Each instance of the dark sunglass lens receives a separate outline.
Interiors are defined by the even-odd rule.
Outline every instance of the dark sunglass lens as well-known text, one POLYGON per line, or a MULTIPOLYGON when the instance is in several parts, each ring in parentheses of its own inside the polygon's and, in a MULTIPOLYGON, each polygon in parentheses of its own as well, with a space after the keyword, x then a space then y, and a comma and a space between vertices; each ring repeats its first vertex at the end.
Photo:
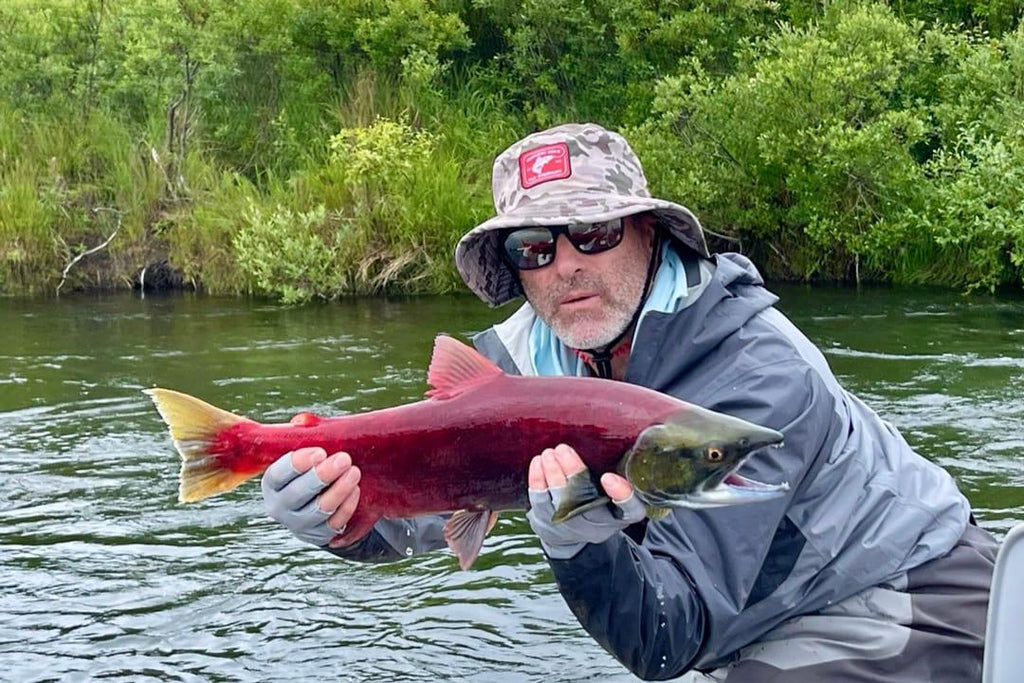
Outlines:
POLYGON ((568 227, 569 237, 573 244, 580 252, 590 254, 599 253, 617 246, 623 237, 623 228, 621 219, 614 219, 610 221, 588 224, 575 224, 568 227))
POLYGON ((555 253, 555 241, 551 232, 548 228, 538 227, 536 228, 523 228, 512 231, 504 238, 504 248, 507 255, 513 265, 520 270, 527 270, 543 267, 553 260, 555 253))

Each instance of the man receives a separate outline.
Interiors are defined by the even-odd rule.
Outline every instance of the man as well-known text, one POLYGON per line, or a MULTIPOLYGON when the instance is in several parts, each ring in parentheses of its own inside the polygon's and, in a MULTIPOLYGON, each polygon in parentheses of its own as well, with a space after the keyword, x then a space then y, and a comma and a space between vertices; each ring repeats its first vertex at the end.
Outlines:
MULTIPOLYGON (((497 307, 524 293, 527 303, 507 320, 477 336, 476 347, 507 371, 528 374, 596 375, 638 384, 784 432, 785 445, 756 453, 743 467, 744 475, 759 481, 791 484, 787 496, 756 504, 674 512, 657 521, 646 520, 627 480, 606 473, 600 483, 619 510, 599 509, 559 525, 549 522, 567 476, 584 467, 571 445, 555 444, 532 460, 528 473, 531 507, 527 516, 546 553, 559 589, 585 629, 628 668, 645 679, 671 678, 695 668, 717 681, 980 681, 987 598, 997 543, 971 521, 968 503, 946 472, 915 454, 898 432, 840 386, 817 349, 779 312, 752 263, 738 254, 709 255, 700 223, 686 207, 650 197, 639 161, 622 137, 593 124, 573 124, 530 135, 495 160, 493 186, 497 215, 469 232, 459 243, 455 259, 465 282, 486 302, 497 307)), ((346 454, 306 448, 281 458, 263 477, 269 513, 305 540, 326 548, 359 504, 358 471, 346 454)), ((364 540, 332 552, 355 559, 389 559, 443 545, 440 519, 382 521, 364 540)))

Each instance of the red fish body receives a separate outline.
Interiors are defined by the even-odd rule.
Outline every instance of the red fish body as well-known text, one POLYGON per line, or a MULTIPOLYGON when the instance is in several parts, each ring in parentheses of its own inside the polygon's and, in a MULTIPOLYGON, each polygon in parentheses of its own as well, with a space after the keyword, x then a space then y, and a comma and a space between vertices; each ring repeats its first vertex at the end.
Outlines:
POLYGON ((570 377, 523 378, 501 374, 446 400, 431 399, 393 408, 342 417, 319 418, 305 412, 286 425, 265 425, 247 421, 222 431, 216 442, 234 470, 258 474, 284 453, 306 446, 322 446, 328 453, 345 450, 361 470, 360 503, 355 516, 350 522, 345 535, 360 538, 379 517, 402 518, 464 509, 523 510, 527 503, 526 475, 530 458, 559 443, 570 444, 581 454, 590 470, 598 474, 615 470, 622 457, 643 429, 689 406, 669 396, 629 384, 570 377))
MULTIPOLYGON (((347 544, 363 537, 380 518, 409 518, 432 513, 456 512, 448 540, 466 567, 474 558, 496 511, 527 508, 527 468, 532 457, 562 442, 570 445, 580 454, 593 476, 622 469, 623 457, 648 427, 695 416, 703 421, 695 436, 712 439, 717 428, 741 425, 744 434, 759 434, 765 430, 728 416, 717 414, 652 390, 622 382, 576 377, 520 377, 506 375, 478 352, 449 337, 438 337, 427 380, 433 387, 426 400, 397 407, 340 417, 324 418, 308 413, 297 414, 288 424, 263 424, 228 413, 187 395, 162 389, 148 390, 169 427, 183 461, 179 497, 185 503, 229 490, 259 473, 284 454, 302 447, 319 446, 329 452, 346 451, 361 471, 359 504, 340 539, 347 544)), ((771 430, 768 443, 782 438, 771 430)), ((651 469, 636 470, 648 477, 651 469)))

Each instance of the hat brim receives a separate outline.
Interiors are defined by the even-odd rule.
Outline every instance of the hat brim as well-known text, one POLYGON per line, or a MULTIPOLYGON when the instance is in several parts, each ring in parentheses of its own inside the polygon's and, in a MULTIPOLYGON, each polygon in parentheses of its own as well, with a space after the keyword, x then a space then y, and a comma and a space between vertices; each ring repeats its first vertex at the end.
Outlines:
POLYGON ((521 205, 510 211, 491 218, 475 227, 460 240, 455 251, 456 265, 466 285, 484 301, 492 306, 500 306, 522 293, 517 275, 510 270, 502 256, 499 240, 499 231, 511 228, 599 222, 646 212, 654 212, 666 230, 683 244, 705 257, 709 255, 703 229, 694 214, 684 206, 669 201, 648 197, 599 194, 588 195, 576 192, 559 199, 548 194, 542 203, 521 205))

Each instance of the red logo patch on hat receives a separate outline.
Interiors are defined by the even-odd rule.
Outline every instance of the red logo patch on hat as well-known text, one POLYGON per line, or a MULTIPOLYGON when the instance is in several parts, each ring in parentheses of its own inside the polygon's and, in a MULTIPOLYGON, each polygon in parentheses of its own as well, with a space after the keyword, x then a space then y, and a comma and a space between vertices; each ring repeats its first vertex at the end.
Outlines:
POLYGON ((571 175, 571 169, 569 151, 567 143, 560 142, 535 148, 521 154, 519 158, 520 178, 523 189, 528 189, 539 184, 550 181, 567 178, 571 175))

